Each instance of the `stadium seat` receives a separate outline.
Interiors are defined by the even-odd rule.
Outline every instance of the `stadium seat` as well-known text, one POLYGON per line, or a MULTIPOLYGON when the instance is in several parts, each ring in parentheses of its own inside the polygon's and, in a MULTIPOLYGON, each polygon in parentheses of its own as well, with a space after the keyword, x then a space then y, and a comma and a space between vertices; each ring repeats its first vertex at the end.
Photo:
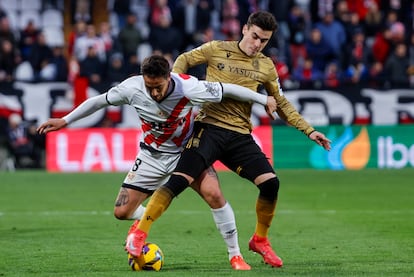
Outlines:
POLYGON ((40 11, 42 8, 42 0, 20 0, 20 9, 21 11, 28 10, 33 10, 40 11))
POLYGON ((18 11, 20 7, 20 3, 19 0, 0 0, 0 6, 3 10, 8 11, 13 11, 17 12, 18 11))
POLYGON ((20 29, 19 17, 18 12, 14 10, 7 10, 6 12, 8 20, 9 20, 10 28, 15 31, 20 29))
POLYGON ((35 26, 39 29, 43 28, 42 27, 41 18, 39 12, 36 10, 22 10, 19 20, 19 26, 20 30, 23 30, 27 25, 29 21, 33 21, 35 26))
POLYGON ((41 14, 41 18, 42 26, 46 26, 63 28, 64 24, 64 20, 63 17, 62 12, 56 9, 46 9, 48 10, 44 10, 41 14))
POLYGON ((137 49, 137 55, 140 63, 142 63, 143 60, 150 55, 151 55, 152 51, 153 51, 152 46, 148 43, 143 43, 139 45, 137 49))
POLYGON ((42 29, 42 30, 45 36, 46 42, 49 47, 60 46, 64 46, 65 41, 64 40, 64 34, 62 28, 58 27, 51 26, 47 26, 42 29))
POLYGON ((119 27, 118 15, 114 12, 110 12, 109 15, 109 22, 111 26, 111 34, 115 36, 119 33, 120 28, 119 27))

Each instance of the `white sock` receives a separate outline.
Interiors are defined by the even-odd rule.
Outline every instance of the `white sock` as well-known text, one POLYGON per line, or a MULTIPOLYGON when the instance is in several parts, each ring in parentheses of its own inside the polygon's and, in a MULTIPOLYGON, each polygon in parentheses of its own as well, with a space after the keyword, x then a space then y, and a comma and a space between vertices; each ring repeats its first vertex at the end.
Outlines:
POLYGON ((234 213, 232 208, 228 202, 222 208, 216 209, 211 209, 215 223, 216 223, 217 228, 221 234, 227 246, 229 256, 229 260, 234 256, 241 255, 239 246, 238 241, 238 236, 234 213))
POLYGON ((131 218, 132 219, 138 219, 140 220, 144 213, 146 208, 142 205, 139 205, 139 206, 134 212, 131 218))

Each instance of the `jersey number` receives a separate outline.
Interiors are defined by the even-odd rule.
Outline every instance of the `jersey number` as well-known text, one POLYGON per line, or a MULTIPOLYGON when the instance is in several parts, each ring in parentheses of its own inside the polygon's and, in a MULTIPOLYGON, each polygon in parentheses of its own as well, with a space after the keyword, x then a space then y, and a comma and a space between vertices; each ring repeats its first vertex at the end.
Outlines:
POLYGON ((132 166, 132 171, 137 171, 142 162, 142 160, 138 158, 137 158, 134 163, 133 168, 132 166))

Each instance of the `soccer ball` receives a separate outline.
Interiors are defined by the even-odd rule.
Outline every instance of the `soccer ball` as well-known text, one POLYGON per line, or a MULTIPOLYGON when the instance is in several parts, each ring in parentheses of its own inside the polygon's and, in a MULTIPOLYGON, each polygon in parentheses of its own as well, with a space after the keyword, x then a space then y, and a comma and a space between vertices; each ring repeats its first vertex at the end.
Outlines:
POLYGON ((133 271, 146 270, 155 271, 159 271, 163 267, 164 261, 164 256, 162 251, 159 246, 153 243, 147 243, 143 246, 142 253, 139 257, 135 257, 128 253, 128 261, 129 265, 133 271))

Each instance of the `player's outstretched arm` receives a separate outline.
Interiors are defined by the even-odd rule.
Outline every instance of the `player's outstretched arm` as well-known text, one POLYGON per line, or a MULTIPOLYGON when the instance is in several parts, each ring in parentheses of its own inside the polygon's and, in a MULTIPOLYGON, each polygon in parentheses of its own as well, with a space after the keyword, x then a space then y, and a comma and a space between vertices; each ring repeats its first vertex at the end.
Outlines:
POLYGON ((61 129, 65 127, 71 123, 87 116, 104 107, 108 106, 110 104, 106 100, 106 94, 102 94, 97 96, 89 98, 67 115, 62 118, 52 118, 43 123, 36 129, 39 134, 45 134, 52 131, 56 131, 61 129))
POLYGON ((226 83, 222 83, 223 89, 223 96, 235 99, 241 101, 249 101, 261 104, 261 105, 265 106, 266 110, 270 117, 275 118, 274 113, 277 108, 277 104, 276 100, 273 96, 269 96, 258 93, 245 87, 239 85, 226 83))
POLYGON ((319 145, 323 147, 325 150, 329 151, 331 148, 331 141, 323 134, 315 130, 309 136, 310 139, 314 141, 319 145))

